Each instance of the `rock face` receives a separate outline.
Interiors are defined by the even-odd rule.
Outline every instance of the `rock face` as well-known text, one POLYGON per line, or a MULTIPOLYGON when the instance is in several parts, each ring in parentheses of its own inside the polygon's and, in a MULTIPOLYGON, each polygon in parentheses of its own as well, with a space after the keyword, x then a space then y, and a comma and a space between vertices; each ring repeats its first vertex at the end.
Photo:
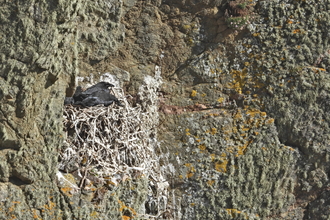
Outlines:
POLYGON ((329 4, 325 2, 282 0, 277 2, 267 1, 212 1, 172 0, 42 1, 1 2, 0 63, 0 191, 0 219, 143 219, 147 218, 186 219, 326 219, 330 216, 328 195, 329 187, 329 107, 330 89, 329 66, 329 4), (79 186, 73 174, 59 174, 58 159, 63 142, 63 101, 65 96, 72 96, 78 77, 84 77, 99 81, 107 77, 116 77, 127 93, 133 95, 132 103, 139 104, 139 88, 149 76, 155 74, 155 66, 161 66, 163 84, 154 100, 159 99, 158 152, 159 172, 169 184, 150 185, 150 176, 141 176, 123 181, 114 189, 90 182, 94 191, 79 186), (150 201, 150 193, 156 187, 167 188, 169 193, 154 201, 150 201), (66 182, 58 182, 64 178, 66 182))

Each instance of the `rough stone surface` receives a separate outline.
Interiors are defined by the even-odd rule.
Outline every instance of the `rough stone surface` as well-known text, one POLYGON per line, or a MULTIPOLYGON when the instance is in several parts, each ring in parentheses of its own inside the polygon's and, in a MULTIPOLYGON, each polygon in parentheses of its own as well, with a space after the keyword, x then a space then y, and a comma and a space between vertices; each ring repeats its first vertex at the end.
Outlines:
POLYGON ((256 14, 249 14, 249 23, 243 30, 229 28, 226 23, 227 1, 122 0, 78 0, 66 1, 29 0, 25 1, 2 1, 0 9, 0 104, 0 219, 144 219, 143 214, 150 214, 149 218, 184 219, 329 219, 329 156, 330 89, 329 66, 330 62, 329 31, 330 8, 328 1, 298 1, 290 0, 268 1, 246 1, 256 14), (159 92, 159 161, 162 173, 170 184, 166 201, 155 202, 164 212, 158 213, 148 205, 148 177, 138 177, 124 181, 115 188, 111 188, 94 184, 89 190, 81 189, 73 172, 58 178, 58 152, 63 142, 63 98, 73 93, 78 77, 89 77, 96 81, 115 75, 134 103, 137 92, 146 75, 154 75, 155 65, 161 66, 164 83, 159 92))

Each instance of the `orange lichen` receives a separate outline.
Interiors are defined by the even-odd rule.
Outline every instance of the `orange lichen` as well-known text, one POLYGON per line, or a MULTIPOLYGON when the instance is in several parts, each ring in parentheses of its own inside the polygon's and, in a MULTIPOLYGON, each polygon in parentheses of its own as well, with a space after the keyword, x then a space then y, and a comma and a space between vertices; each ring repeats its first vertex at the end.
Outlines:
POLYGON ((274 123, 274 119, 272 118, 271 118, 267 120, 266 119, 265 124, 270 124, 274 123))
POLYGON ((18 218, 16 216, 12 214, 10 219, 7 220, 12 220, 18 218))
POLYGON ((236 213, 237 214, 241 213, 241 211, 239 211, 236 209, 226 209, 227 213, 233 217, 236 217, 236 213))
POLYGON ((293 32, 294 34, 299 33, 302 31, 300 29, 297 29, 293 30, 293 32))
POLYGON ((208 186, 212 186, 215 182, 215 180, 208 180, 207 183, 208 186))
POLYGON ((38 214, 36 209, 32 209, 33 217, 35 219, 41 220, 41 219, 38 214))
POLYGON ((60 189, 64 194, 68 196, 72 196, 71 191, 74 189, 70 187, 61 187, 60 189))
MULTIPOLYGON (((136 211, 133 209, 125 205, 124 202, 123 202, 119 200, 117 200, 120 205, 119 211, 121 212, 125 210, 130 210, 130 212, 131 212, 133 216, 137 215, 136 211)), ((126 219, 130 219, 131 217, 123 215, 122 218, 126 220, 126 219)))
MULTIPOLYGON (((226 209, 227 213, 233 217, 231 218, 235 218, 239 216, 237 215, 241 213, 244 214, 242 212, 236 209, 226 209)), ((247 214, 245 213, 244 212, 245 218, 248 218, 247 214)))
POLYGON ((53 209, 56 205, 56 203, 49 201, 49 204, 47 205, 48 204, 44 205, 45 210, 46 209, 49 210, 53 209))
POLYGON ((10 212, 13 212, 15 210, 15 206, 14 205, 8 208, 9 213, 10 212))

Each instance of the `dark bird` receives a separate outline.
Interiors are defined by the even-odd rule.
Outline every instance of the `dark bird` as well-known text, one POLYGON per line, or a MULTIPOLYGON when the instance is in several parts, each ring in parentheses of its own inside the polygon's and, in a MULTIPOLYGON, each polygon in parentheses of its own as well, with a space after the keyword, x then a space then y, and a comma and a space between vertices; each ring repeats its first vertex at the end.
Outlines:
POLYGON ((113 87, 115 86, 111 84, 106 82, 100 82, 96 84, 88 88, 87 88, 84 92, 80 86, 77 87, 73 97, 66 97, 64 103, 66 105, 79 105, 85 107, 95 106, 101 104, 105 105, 103 106, 108 106, 114 102, 119 106, 123 106, 120 102, 114 95, 110 94, 110 92, 109 87, 113 87))
POLYGON ((117 105, 122 106, 123 106, 120 102, 116 97, 105 90, 99 90, 97 91, 96 91, 86 98, 81 101, 78 101, 73 104, 76 105, 80 105, 86 107, 94 106, 102 104, 105 106, 107 106, 111 105, 114 101, 117 105))
POLYGON ((100 82, 88 88, 84 91, 83 92, 80 86, 77 87, 74 95, 73 96, 75 102, 79 101, 83 101, 85 98, 89 97, 95 92, 103 90, 107 91, 109 94, 110 90, 107 88, 112 87, 114 87, 114 85, 106 82, 100 82))

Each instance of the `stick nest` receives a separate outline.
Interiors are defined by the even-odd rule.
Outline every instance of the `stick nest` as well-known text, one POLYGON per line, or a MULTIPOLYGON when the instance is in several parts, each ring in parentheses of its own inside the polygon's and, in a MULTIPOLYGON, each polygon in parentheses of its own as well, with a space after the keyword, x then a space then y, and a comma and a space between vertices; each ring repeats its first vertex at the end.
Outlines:
POLYGON ((64 113, 64 128, 67 136, 60 155, 60 169, 70 173, 75 170, 93 175, 101 181, 110 181, 115 185, 122 180, 123 176, 132 177, 132 171, 137 171, 148 176, 152 173, 152 169, 155 165, 155 155, 154 151, 156 143, 156 132, 155 128, 158 122, 158 116, 157 109, 149 109, 155 107, 158 103, 153 103, 152 98, 158 99, 155 97, 151 97, 150 88, 146 86, 139 94, 139 98, 142 104, 139 104, 135 107, 131 107, 126 99, 122 90, 117 88, 115 92, 116 96, 124 105, 123 107, 114 104, 107 107, 101 106, 86 108, 75 107, 70 105, 65 106, 64 113))
POLYGON ((64 107, 64 130, 66 137, 60 152, 59 162, 59 169, 63 171, 72 173, 77 172, 80 179, 80 189, 88 187, 89 183, 105 185, 116 186, 128 178, 133 179, 140 176, 144 176, 148 181, 148 194, 145 203, 149 210, 146 214, 145 211, 141 210, 141 215, 145 215, 152 219, 157 218, 166 212, 169 194, 167 189, 169 185, 164 177, 163 170, 159 162, 162 152, 158 157, 154 151, 161 152, 157 138, 157 129, 159 120, 158 109, 158 100, 157 91, 161 84, 160 69, 158 68, 155 73, 155 77, 145 76, 144 84, 140 86, 138 94, 138 102, 135 107, 132 107, 125 97, 122 89, 118 88, 112 88, 114 94, 124 106, 119 106, 114 104, 107 107, 101 106, 86 108, 75 107, 70 105, 64 107))

